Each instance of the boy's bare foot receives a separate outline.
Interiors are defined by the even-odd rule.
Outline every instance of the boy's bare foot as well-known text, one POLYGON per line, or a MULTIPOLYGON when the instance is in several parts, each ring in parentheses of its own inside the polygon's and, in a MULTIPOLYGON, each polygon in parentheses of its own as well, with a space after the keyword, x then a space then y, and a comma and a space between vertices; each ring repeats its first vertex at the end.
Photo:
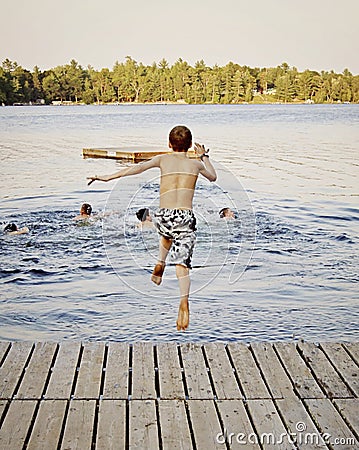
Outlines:
POLYGON ((165 264, 163 263, 157 263, 154 268, 151 279, 156 285, 160 285, 162 281, 162 276, 165 269, 165 264))
POLYGON ((186 330, 189 324, 189 313, 188 300, 182 300, 180 303, 179 307, 177 323, 176 323, 178 332, 179 331, 184 330, 186 330))

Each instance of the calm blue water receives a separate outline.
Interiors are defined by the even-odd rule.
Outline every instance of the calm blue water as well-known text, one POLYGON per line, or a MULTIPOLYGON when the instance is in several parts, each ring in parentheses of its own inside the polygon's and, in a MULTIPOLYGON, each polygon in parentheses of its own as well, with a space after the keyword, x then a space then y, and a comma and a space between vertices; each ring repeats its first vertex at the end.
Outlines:
POLYGON ((358 181, 359 105, 247 105, 233 106, 136 105, 132 106, 12 107, 0 108, 1 222, 13 221, 30 229, 29 234, 21 236, 0 236, 0 339, 33 340, 70 338, 85 339, 175 341, 290 340, 294 338, 313 340, 353 340, 358 338, 358 250, 359 232, 358 181), (121 166, 113 160, 82 160, 82 147, 111 147, 132 146, 166 148, 168 132, 174 125, 183 123, 191 127, 195 140, 208 145, 219 176, 215 185, 201 181, 194 203, 199 225, 198 238, 193 261, 190 329, 180 335, 175 328, 178 303, 178 289, 173 267, 168 265, 162 286, 158 287, 150 283, 150 274, 157 255, 157 237, 155 233, 138 231, 134 214, 139 207, 147 206, 154 212, 158 204, 158 175, 156 171, 106 184, 95 183, 87 188, 86 176, 113 172, 121 166), (111 214, 89 225, 81 226, 72 220, 83 202, 91 203, 96 213, 104 211, 111 214), (238 212, 234 222, 220 221, 217 211, 228 204, 238 212))

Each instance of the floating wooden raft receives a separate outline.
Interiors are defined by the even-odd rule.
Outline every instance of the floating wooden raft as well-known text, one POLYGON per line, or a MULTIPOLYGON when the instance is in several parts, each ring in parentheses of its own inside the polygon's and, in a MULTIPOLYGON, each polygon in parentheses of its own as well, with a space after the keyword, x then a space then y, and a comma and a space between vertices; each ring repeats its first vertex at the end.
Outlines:
MULTIPOLYGON (((83 148, 83 158, 101 158, 121 160, 136 162, 147 160, 157 155, 168 154, 172 151, 164 151, 156 150, 153 148, 149 148, 123 147, 118 148, 104 148, 100 149, 94 148, 83 148)), ((197 158, 197 157, 194 151, 189 151, 187 155, 191 158, 197 158)))

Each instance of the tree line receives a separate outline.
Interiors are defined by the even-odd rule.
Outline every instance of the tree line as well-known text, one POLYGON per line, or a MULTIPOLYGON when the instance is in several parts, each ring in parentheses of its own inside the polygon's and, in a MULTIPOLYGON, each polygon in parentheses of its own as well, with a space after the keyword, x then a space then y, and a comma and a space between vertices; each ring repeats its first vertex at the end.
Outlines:
POLYGON ((29 104, 60 102, 69 102, 90 104, 97 103, 117 103, 175 102, 193 104, 211 103, 216 104, 233 104, 247 102, 261 103, 266 102, 307 102, 312 103, 359 102, 359 75, 353 75, 347 68, 340 74, 334 72, 305 70, 301 72, 285 63, 273 68, 252 68, 231 62, 222 67, 218 66, 208 67, 203 60, 197 62, 192 66, 180 58, 171 67, 165 59, 151 65, 145 65, 129 56, 122 62, 116 62, 111 70, 107 68, 96 70, 90 65, 85 68, 72 59, 69 64, 42 71, 36 65, 32 72, 7 59, 0 66, 0 105, 29 104))

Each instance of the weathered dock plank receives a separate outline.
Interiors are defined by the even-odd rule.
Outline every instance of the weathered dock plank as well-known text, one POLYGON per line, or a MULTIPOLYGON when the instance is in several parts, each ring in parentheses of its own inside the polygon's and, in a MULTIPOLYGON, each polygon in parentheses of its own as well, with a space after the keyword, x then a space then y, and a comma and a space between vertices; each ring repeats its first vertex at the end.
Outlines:
POLYGON ((34 344, 27 342, 13 342, 11 347, 0 369, 0 399, 7 399, 11 398, 23 372, 27 361, 34 344))
POLYGON ((125 449, 126 443, 126 400, 114 400, 104 400, 100 401, 99 408, 98 424, 96 444, 96 450, 120 450, 125 449))
POLYGON ((10 342, 0 341, 0 365, 10 345, 10 342))
POLYGON ((74 398, 81 399, 95 399, 99 397, 102 374, 104 353, 105 344, 98 342, 93 342, 84 344, 83 352, 78 375, 74 396, 74 398))
POLYGON ((156 413, 155 402, 154 400, 133 400, 130 402, 129 433, 129 447, 134 449, 159 450, 159 442, 156 413))
POLYGON ((224 344, 218 343, 209 343, 204 346, 216 394, 217 399, 239 399, 244 398, 242 394, 235 378, 234 372, 226 352, 224 344))
POLYGON ((72 400, 71 399, 61 447, 62 450, 78 450, 91 449, 96 404, 96 400, 72 400))
POLYGON ((350 426, 359 437, 359 399, 357 398, 350 399, 334 399, 334 403, 337 407, 340 413, 348 425, 350 423, 350 426))
POLYGON ((224 430, 223 435, 219 436, 219 443, 227 441, 231 449, 238 450, 260 450, 259 439, 254 430, 245 408, 244 404, 242 400, 218 400, 217 403, 218 408, 223 424, 224 430))
POLYGON ((345 343, 344 347, 348 350, 352 357, 359 366, 359 342, 352 342, 350 343, 345 343))
POLYGON ((286 430, 274 405, 273 400, 263 399, 258 400, 248 400, 248 406, 253 422, 261 443, 265 449, 284 450, 295 449, 294 445, 288 439, 286 430))
POLYGON ((228 345, 231 356, 234 365, 242 388, 244 392, 246 399, 269 399, 271 396, 264 382, 260 372, 252 355, 249 348, 245 344, 237 343, 232 343, 228 345))
POLYGON ((281 364, 271 344, 269 343, 252 343, 251 347, 263 374, 267 385, 273 398, 279 399, 296 396, 295 394, 292 383, 290 379, 281 364))
POLYGON ((188 404, 194 436, 196 444, 196 448, 199 450, 218 449, 223 449, 223 443, 217 438, 220 438, 222 434, 221 426, 215 409, 214 400, 188 400, 188 404))
POLYGON ((159 400, 159 411, 162 442, 162 446, 163 450, 188 450, 192 448, 191 437, 185 409, 185 405, 183 400, 159 400))
POLYGON ((41 450, 56 449, 58 445, 67 403, 65 400, 48 400, 40 402, 40 406, 27 448, 29 450, 41 450))
POLYGON ((2 418, 6 407, 8 403, 8 401, 6 400, 0 400, 0 423, 2 420, 2 418))
POLYGON ((41 398, 47 380, 50 372, 52 362, 57 346, 55 343, 45 342, 38 342, 35 346, 34 350, 17 394, 17 398, 22 399, 37 399, 41 398))
POLYGON ((201 345, 197 344, 189 343, 181 345, 181 352, 189 398, 192 399, 213 399, 214 397, 203 355, 201 345))
POLYGON ((182 375, 177 346, 172 344, 167 343, 157 345, 157 355, 159 375, 160 391, 160 395, 161 399, 185 399, 185 394, 182 379, 182 375))
POLYGON ((325 441, 329 443, 331 448, 336 449, 352 450, 354 448, 358 448, 359 443, 356 439, 352 432, 348 427, 329 399, 325 398, 326 399, 306 399, 305 402, 313 419, 321 431, 322 435, 325 435, 325 441))
POLYGON ((124 343, 119 343, 111 342, 108 347, 107 366, 106 364, 105 380, 103 396, 104 399, 127 399, 128 395, 129 369, 129 346, 124 343))
POLYGON ((298 346, 302 353, 305 360, 315 374, 315 376, 321 386, 330 398, 338 398, 353 397, 353 395, 345 384, 341 379, 322 350, 313 343, 300 342, 298 346))
POLYGON ((296 443, 296 446, 301 449, 306 449, 310 450, 315 449, 322 449, 327 447, 321 438, 320 432, 316 427, 311 417, 305 408, 302 402, 296 397, 291 395, 286 398, 275 400, 275 403, 280 413, 287 428, 291 434, 292 438, 296 443))
POLYGON ((353 360, 348 354, 340 343, 323 343, 321 347, 337 370, 350 388, 352 390, 356 397, 359 397, 359 368, 353 360))
POLYGON ((133 345, 132 379, 132 399, 156 399, 155 375, 154 354, 152 343, 146 342, 140 342, 133 345))
POLYGON ((0 431, 0 448, 6 450, 22 449, 24 445, 28 430, 31 424, 36 405, 36 401, 32 400, 15 400, 11 402, 0 431))
POLYGON ((45 395, 45 399, 70 399, 74 381, 81 344, 78 342, 70 342, 66 341, 59 344, 59 349, 48 386, 45 395))
POLYGON ((280 357, 286 369, 289 374, 297 394, 302 398, 324 398, 325 396, 303 360, 299 354, 294 343, 276 343, 274 346, 280 357))

